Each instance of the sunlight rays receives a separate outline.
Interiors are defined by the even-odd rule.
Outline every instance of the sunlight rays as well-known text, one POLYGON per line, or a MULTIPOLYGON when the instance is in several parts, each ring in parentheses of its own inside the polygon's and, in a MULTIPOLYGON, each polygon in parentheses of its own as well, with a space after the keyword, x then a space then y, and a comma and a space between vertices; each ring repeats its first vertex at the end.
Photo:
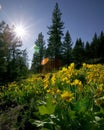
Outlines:
POLYGON ((23 39, 25 36, 27 32, 25 27, 21 24, 17 24, 19 25, 15 25, 14 30, 14 34, 15 32, 16 37, 23 39))

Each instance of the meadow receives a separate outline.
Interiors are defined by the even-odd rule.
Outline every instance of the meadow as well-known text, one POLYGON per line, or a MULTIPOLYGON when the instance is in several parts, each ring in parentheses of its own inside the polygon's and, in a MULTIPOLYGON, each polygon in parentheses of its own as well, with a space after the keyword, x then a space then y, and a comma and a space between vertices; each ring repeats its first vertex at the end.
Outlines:
POLYGON ((98 64, 95 65, 91 64, 87 64, 83 63, 82 67, 80 69, 76 69, 74 63, 71 63, 69 67, 64 67, 60 70, 48 73, 44 73, 32 75, 25 79, 18 82, 15 81, 6 85, 0 87, 0 120, 1 124, 0 124, 2 129, 15 130, 31 130, 29 129, 38 130, 64 130, 62 129, 69 130, 104 130, 104 65, 98 64))

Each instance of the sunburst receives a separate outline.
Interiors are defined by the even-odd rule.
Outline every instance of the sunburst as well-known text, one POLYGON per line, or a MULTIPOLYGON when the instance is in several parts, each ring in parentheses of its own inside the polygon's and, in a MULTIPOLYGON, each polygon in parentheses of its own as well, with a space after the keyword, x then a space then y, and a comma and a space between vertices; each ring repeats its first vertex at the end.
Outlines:
POLYGON ((27 32, 25 27, 21 24, 19 25, 15 25, 14 30, 14 34, 15 32, 16 37, 23 39, 26 35, 27 32))

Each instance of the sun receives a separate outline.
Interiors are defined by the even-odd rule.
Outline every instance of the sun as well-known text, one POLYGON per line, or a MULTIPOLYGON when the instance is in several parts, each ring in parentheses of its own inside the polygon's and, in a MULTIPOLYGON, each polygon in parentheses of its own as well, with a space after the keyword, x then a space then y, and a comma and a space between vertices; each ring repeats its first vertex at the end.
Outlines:
POLYGON ((22 24, 20 25, 15 25, 14 30, 14 34, 15 32, 16 37, 23 39, 26 34, 26 29, 22 24))

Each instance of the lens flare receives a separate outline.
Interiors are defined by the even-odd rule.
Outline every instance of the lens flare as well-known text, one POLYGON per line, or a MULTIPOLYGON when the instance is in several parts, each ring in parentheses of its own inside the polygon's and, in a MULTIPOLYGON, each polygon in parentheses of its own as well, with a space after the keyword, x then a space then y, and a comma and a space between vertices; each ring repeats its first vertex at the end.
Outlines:
POLYGON ((45 58, 41 61, 41 65, 45 65, 49 60, 49 58, 45 58))
POLYGON ((39 46, 35 44, 34 47, 34 51, 35 53, 39 53, 39 46))

